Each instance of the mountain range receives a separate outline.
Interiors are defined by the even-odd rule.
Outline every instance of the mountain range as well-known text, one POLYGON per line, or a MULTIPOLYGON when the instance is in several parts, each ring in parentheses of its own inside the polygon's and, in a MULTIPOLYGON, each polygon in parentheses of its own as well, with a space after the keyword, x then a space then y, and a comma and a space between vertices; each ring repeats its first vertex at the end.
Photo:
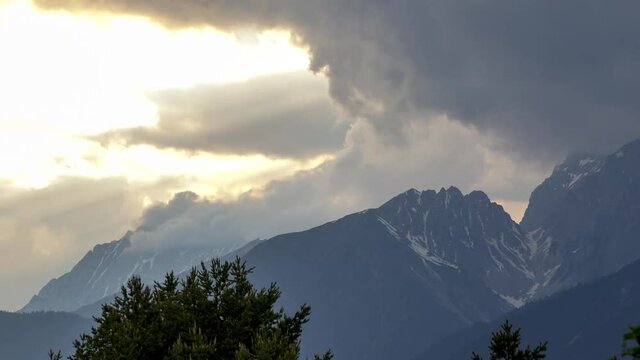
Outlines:
POLYGON ((542 341, 549 341, 548 360, 577 359, 597 359, 604 360, 615 354, 619 354, 621 347, 621 334, 626 333, 630 324, 640 324, 640 260, 637 260, 619 271, 600 279, 561 292, 508 313, 489 323, 479 323, 453 334, 438 342, 413 360, 437 359, 442 360, 455 360, 469 358, 473 350, 485 357, 492 332, 497 330, 504 321, 508 320, 522 328, 523 343, 528 344, 536 344, 542 341))
POLYGON ((640 139, 624 146, 607 157, 593 156, 572 157, 556 168, 551 176, 533 192, 529 206, 522 221, 523 228, 527 230, 532 243, 535 247, 534 258, 538 272, 546 275, 536 290, 538 297, 552 294, 559 290, 603 276, 619 269, 640 257, 640 139))
POLYGON ((92 320, 74 314, 59 312, 9 313, 0 311, 0 358, 10 360, 25 360, 46 359, 48 351, 52 349, 59 350, 68 355, 72 349, 72 342, 82 334, 88 332, 93 324, 92 320))
POLYGON ((138 274, 147 282, 159 279, 168 270, 179 272, 209 258, 241 256, 256 269, 252 279, 257 286, 265 286, 275 280, 283 291, 282 304, 287 310, 306 302, 313 307, 312 319, 306 328, 302 346, 305 354, 332 348, 338 359, 410 359, 416 357, 446 359, 439 350, 451 334, 485 334, 494 323, 476 325, 505 317, 521 319, 527 325, 543 319, 560 334, 564 330, 576 338, 554 337, 564 348, 575 350, 570 344, 583 344, 587 349, 599 345, 583 340, 594 336, 601 328, 581 331, 577 323, 558 325, 552 320, 565 304, 622 320, 638 321, 626 315, 621 303, 637 305, 633 283, 627 293, 619 293, 620 280, 640 275, 636 260, 640 258, 640 141, 634 141, 608 156, 575 154, 556 167, 550 177, 533 191, 523 220, 518 224, 497 204, 480 191, 464 194, 456 188, 421 191, 411 189, 381 205, 305 231, 280 235, 264 241, 253 242, 241 248, 190 247, 163 252, 134 251, 133 232, 114 242, 96 246, 68 273, 48 283, 21 311, 47 310, 77 311, 85 316, 96 312, 101 302, 107 301, 131 275, 138 274), (592 302, 603 288, 611 293, 613 301, 592 302))
POLYGON ((147 283, 162 279, 168 271, 180 272, 185 271, 201 263, 215 257, 221 257, 235 251, 238 247, 203 246, 178 248, 165 248, 161 250, 134 247, 131 238, 134 232, 129 232, 119 240, 104 244, 97 245, 82 258, 70 271, 59 278, 52 279, 19 311, 23 312, 44 311, 73 311, 101 300, 120 291, 120 287, 134 274, 138 275, 147 283))

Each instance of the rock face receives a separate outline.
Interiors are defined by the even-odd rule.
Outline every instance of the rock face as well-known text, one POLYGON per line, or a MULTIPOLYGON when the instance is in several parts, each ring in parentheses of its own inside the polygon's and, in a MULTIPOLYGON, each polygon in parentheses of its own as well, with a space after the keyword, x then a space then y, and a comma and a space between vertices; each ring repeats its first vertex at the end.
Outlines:
POLYGON ((555 167, 551 176, 535 189, 531 195, 528 207, 520 224, 525 231, 532 231, 542 227, 544 222, 549 216, 554 211, 561 205, 564 198, 574 187, 578 186, 591 175, 599 172, 603 165, 606 158, 605 156, 593 154, 578 154, 569 156, 565 162, 555 167))
POLYGON ((339 359, 406 359, 422 350, 429 343, 467 324, 491 319, 513 308, 513 299, 530 287, 533 275, 527 263, 529 256, 524 236, 519 228, 502 209, 480 191, 464 196, 456 187, 436 192, 411 190, 394 198, 379 208, 363 211, 307 231, 277 236, 257 246, 246 255, 247 262, 256 268, 254 280, 261 287, 275 280, 283 291, 282 305, 290 309, 303 303, 311 304, 313 310, 312 319, 305 329, 303 348, 309 353, 332 348, 339 359))
POLYGON ((640 257, 640 141, 634 141, 607 157, 572 157, 565 163, 557 167, 552 175, 534 191, 522 222, 523 228, 527 229, 532 251, 532 261, 538 280, 532 290, 538 298, 575 285, 595 279, 615 271, 640 257))
POLYGON ((530 252, 525 235, 521 229, 499 205, 491 202, 484 192, 475 191, 465 196, 453 186, 447 190, 419 192, 412 190, 391 200, 379 209, 380 217, 389 224, 400 240, 430 264, 440 266, 446 266, 476 276, 491 289, 511 301, 526 296, 525 292, 535 278, 529 264, 530 252))

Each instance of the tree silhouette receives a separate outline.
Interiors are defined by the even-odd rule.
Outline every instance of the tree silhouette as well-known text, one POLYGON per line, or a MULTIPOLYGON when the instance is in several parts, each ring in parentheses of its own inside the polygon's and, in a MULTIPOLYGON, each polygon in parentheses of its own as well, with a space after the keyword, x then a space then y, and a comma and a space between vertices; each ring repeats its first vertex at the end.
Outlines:
MULTIPOLYGON (((281 294, 277 286, 273 283, 268 287, 257 291, 247 279, 253 269, 247 268, 246 263, 237 258, 232 262, 212 261, 208 267, 203 264, 198 268, 193 268, 182 281, 169 272, 162 283, 157 282, 151 287, 144 285, 139 277, 132 277, 121 290, 121 294, 110 304, 103 305, 101 316, 96 318, 97 325, 73 343, 75 351, 68 359, 73 360, 115 359, 156 360, 161 359, 172 360, 184 359, 197 360, 215 359, 252 360, 274 359, 295 360, 300 356, 300 341, 303 325, 309 321, 310 307, 304 304, 291 316, 286 315, 282 309, 274 311, 274 307, 281 294)), ((315 355, 317 360, 330 360, 333 354, 329 351, 321 356, 315 355)), ((59 354, 50 352, 50 359, 60 360, 59 354)))
MULTIPOLYGON (((629 332, 623 335, 623 347, 622 358, 629 357, 633 359, 640 359, 640 326, 631 326, 629 332), (630 345, 629 342, 634 342, 635 340, 635 345, 630 345)), ((618 360, 618 356, 613 356, 608 359, 611 360, 618 360)))
POLYGON ((629 333, 626 333, 623 337, 624 341, 623 352, 623 356, 629 356, 634 359, 640 359, 640 326, 636 327, 632 326, 629 333), (635 341, 635 346, 629 346, 628 342, 632 342, 635 341))
MULTIPOLYGON (((490 354, 490 360, 540 360, 545 358, 545 353, 547 349, 547 342, 541 343, 532 349, 528 346, 525 350, 520 349, 521 338, 520 333, 521 329, 519 328, 513 332, 512 326, 507 319, 499 331, 492 333, 492 338, 489 346, 490 354)), ((474 360, 483 360, 480 356, 473 351, 471 359, 474 360)))

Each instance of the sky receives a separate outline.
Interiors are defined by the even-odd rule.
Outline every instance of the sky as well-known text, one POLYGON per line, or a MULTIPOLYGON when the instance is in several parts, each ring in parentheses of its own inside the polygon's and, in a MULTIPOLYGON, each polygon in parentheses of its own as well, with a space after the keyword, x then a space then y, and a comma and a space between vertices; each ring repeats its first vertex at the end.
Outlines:
MULTIPOLYGON (((630 0, 607 2, 583 0, 525 2, 418 0, 381 1, 241 0, 230 2, 211 0, 103 0, 0 0, 0 309, 17 310, 50 279, 66 273, 92 246, 120 238, 127 231, 153 222, 158 213, 184 228, 208 224, 202 241, 245 241, 303 229, 379 204, 410 188, 433 189, 455 185, 464 192, 483 190, 519 221, 531 192, 567 154, 575 152, 607 152, 640 135, 639 103, 634 95, 640 93, 640 25, 635 19, 640 3, 630 0)), ((179 233, 151 233, 147 240, 161 247, 179 233)))

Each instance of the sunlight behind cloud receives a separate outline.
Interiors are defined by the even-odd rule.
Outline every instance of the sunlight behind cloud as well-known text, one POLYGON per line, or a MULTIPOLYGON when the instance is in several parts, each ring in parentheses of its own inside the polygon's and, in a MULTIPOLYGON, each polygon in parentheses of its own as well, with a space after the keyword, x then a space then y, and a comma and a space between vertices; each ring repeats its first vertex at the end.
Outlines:
POLYGON ((118 148, 103 148, 81 137, 120 128, 157 124, 157 107, 147 97, 148 93, 164 89, 186 88, 200 84, 223 84, 247 80, 258 76, 307 69, 309 62, 308 53, 290 44, 289 34, 282 32, 234 35, 206 28, 172 31, 141 17, 102 15, 80 16, 65 12, 41 11, 25 0, 0 1, 0 102, 0 177, 15 186, 29 188, 42 188, 60 176, 122 176, 135 181, 150 181, 160 176, 177 176, 188 174, 196 183, 213 182, 206 194, 224 185, 242 183, 245 189, 250 185, 241 180, 274 171, 287 173, 308 166, 301 161, 269 159, 259 156, 191 156, 183 152, 164 151, 148 147, 118 148))
POLYGON ((159 89, 191 86, 202 83, 222 83, 244 80, 261 75, 305 69, 308 65, 308 56, 303 50, 290 46, 288 34, 276 32, 256 34, 255 38, 240 41, 236 36, 209 29, 198 29, 171 31, 142 18, 105 16, 97 17, 81 17, 62 12, 42 12, 23 0, 0 3, 0 48, 3 56, 0 65, 0 98, 4 99, 0 114, 0 129, 55 129, 79 133, 94 133, 114 128, 155 123, 155 110, 153 104, 146 100, 145 93, 159 89))
POLYGON ((174 188, 167 188, 166 197, 170 197, 174 191, 181 191, 187 188, 203 195, 221 198, 236 196, 252 188, 261 186, 274 179, 289 175, 296 171, 312 168, 329 159, 328 154, 303 160, 270 158, 260 155, 239 156, 206 154, 186 154, 182 151, 166 150, 159 150, 153 147, 144 145, 128 147, 120 146, 112 146, 105 150, 98 143, 78 138, 67 138, 56 133, 32 132, 1 132, 0 137, 0 147, 9 150, 0 152, 0 178, 15 187, 26 188, 43 188, 60 176, 75 177, 104 178, 121 176, 133 182, 142 183, 163 178, 179 178, 182 187, 174 188), (19 158, 14 157, 16 153, 20 154, 19 158))

